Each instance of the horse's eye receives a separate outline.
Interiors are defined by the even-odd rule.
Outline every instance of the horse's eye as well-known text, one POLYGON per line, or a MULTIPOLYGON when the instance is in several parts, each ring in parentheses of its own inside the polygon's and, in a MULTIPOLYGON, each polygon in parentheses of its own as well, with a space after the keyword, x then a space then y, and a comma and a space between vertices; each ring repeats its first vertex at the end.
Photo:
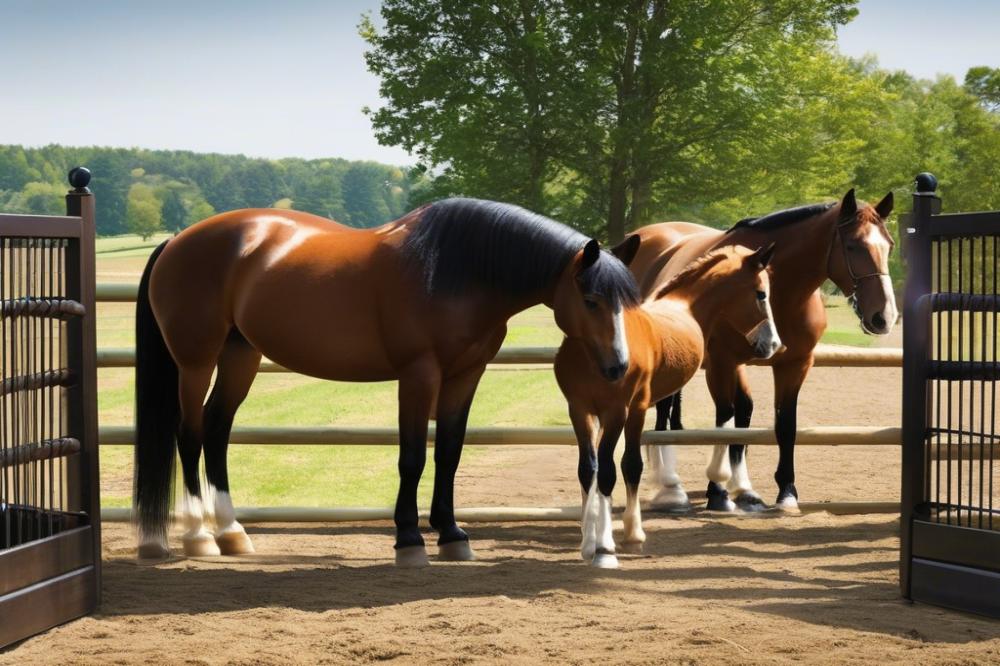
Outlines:
POLYGON ((585 298, 584 301, 586 307, 590 310, 596 310, 598 306, 597 302, 593 299, 585 298))
POLYGON ((767 299, 767 293, 764 291, 756 291, 756 296, 758 300, 763 301, 767 299))

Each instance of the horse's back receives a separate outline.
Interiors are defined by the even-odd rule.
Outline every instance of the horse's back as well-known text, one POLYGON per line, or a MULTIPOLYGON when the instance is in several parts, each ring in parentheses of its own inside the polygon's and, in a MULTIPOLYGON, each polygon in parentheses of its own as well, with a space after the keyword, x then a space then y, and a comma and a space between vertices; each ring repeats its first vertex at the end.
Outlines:
POLYGON ((718 246, 725 232, 702 225, 686 222, 665 222, 645 226, 636 231, 641 240, 639 250, 629 267, 635 276, 644 297, 651 297, 659 287, 695 259, 718 246))

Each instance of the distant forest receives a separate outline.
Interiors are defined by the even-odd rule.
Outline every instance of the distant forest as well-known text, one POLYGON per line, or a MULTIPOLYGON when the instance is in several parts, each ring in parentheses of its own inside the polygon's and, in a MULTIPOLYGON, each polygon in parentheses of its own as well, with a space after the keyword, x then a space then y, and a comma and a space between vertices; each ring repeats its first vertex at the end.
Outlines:
POLYGON ((88 167, 94 175, 90 186, 98 200, 97 231, 101 236, 134 233, 147 237, 161 231, 176 232, 193 223, 221 211, 250 207, 290 208, 324 216, 355 227, 372 227, 396 218, 408 210, 413 186, 421 180, 400 168, 369 161, 351 161, 340 159, 256 159, 238 155, 202 154, 186 151, 50 146, 36 148, 0 144, 0 211, 36 214, 65 214, 66 172, 77 164, 88 167))

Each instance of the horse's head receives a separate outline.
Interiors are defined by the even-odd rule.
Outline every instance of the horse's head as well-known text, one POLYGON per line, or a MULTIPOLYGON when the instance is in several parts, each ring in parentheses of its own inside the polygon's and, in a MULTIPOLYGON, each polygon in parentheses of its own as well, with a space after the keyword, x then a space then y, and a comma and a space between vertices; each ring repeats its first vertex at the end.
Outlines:
POLYGON ((718 284, 727 293, 726 304, 720 314, 720 318, 745 336, 752 348, 755 357, 766 359, 774 355, 782 344, 775 325, 769 300, 770 294, 769 276, 766 269, 774 253, 775 243, 755 251, 735 245, 728 250, 731 256, 719 264, 717 270, 721 273, 718 284))
POLYGON ((623 377, 629 365, 629 354, 624 321, 624 309, 638 306, 639 298, 638 289, 632 275, 625 265, 634 257, 639 245, 639 236, 631 236, 612 250, 613 254, 600 249, 598 241, 590 240, 574 257, 562 275, 555 291, 552 304, 556 322, 567 337, 581 340, 607 380, 616 381, 623 377))
POLYGON ((849 298, 866 334, 887 335, 895 324, 898 312, 889 272, 889 259, 894 243, 885 223, 893 207, 893 196, 891 191, 874 207, 863 203, 859 205, 852 188, 834 210, 837 211, 837 224, 828 259, 828 276, 849 298))

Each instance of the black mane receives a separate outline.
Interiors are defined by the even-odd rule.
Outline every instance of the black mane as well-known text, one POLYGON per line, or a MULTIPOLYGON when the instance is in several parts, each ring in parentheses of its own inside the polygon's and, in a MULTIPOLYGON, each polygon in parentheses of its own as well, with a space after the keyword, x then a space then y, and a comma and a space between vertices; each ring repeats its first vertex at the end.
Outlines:
POLYGON ((770 230, 804 220, 825 212, 837 204, 829 203, 801 206, 779 211, 760 217, 749 217, 740 220, 727 231, 732 231, 742 228, 747 228, 765 230, 770 230))
MULTIPOLYGON (((421 270, 429 294, 456 295, 475 285, 518 297, 529 295, 552 285, 570 261, 589 241, 589 237, 546 217, 511 204, 467 198, 453 198, 436 202, 426 207, 403 245, 403 254, 421 270)), ((615 305, 633 306, 639 303, 638 288, 629 270, 610 253, 602 252, 599 260, 578 277, 585 292, 601 295, 615 305)))

